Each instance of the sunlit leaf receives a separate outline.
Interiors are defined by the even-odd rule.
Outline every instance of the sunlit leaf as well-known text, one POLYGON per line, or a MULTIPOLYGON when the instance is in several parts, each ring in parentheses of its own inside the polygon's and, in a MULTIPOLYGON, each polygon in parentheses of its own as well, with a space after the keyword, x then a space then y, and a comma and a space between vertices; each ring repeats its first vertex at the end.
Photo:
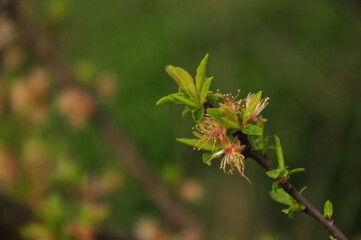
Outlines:
POLYGON ((177 67, 169 65, 165 68, 168 73, 179 85, 187 94, 193 101, 198 103, 198 99, 197 97, 196 90, 192 76, 185 70, 179 67, 177 67))
POLYGON ((207 80, 208 79, 205 74, 206 74, 207 61, 208 61, 209 54, 206 54, 202 60, 200 64, 197 69, 196 78, 196 89, 198 93, 201 93, 203 86, 207 80))
POLYGON ((192 100, 188 99, 184 93, 175 93, 167 96, 163 97, 157 101, 156 105, 158 105, 167 102, 173 102, 177 104, 185 104, 191 107, 197 107, 197 106, 192 100))

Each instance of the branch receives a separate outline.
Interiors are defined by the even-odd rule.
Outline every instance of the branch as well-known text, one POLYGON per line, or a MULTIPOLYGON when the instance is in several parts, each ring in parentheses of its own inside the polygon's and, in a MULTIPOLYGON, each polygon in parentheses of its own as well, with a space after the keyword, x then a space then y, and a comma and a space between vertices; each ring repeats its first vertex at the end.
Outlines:
MULTIPOLYGON (((198 240, 205 239, 200 225, 186 210, 180 203, 176 201, 164 184, 155 176, 152 170, 146 165, 144 160, 134 144, 124 136, 117 126, 111 120, 111 119, 98 103, 96 116, 94 120, 98 125, 104 138, 113 149, 118 157, 122 162, 122 164, 141 185, 163 214, 169 223, 182 230, 188 236, 192 236, 191 239, 198 240)), ((76 87, 92 96, 95 102, 95 98, 90 90, 81 85, 74 74, 68 68, 61 58, 59 57, 49 39, 41 32, 29 25, 25 18, 21 15, 19 7, 7 7, 15 10, 7 12, 16 24, 24 42, 44 64, 52 71, 56 78, 58 85, 63 88, 76 87)), ((0 0, 0 2, 15 4, 16 0, 10 1, 0 0)))
MULTIPOLYGON (((307 208, 303 212, 310 216, 326 228, 330 233, 334 237, 339 240, 349 240, 334 224, 332 219, 328 219, 324 218, 322 214, 302 195, 289 183, 285 182, 280 184, 285 191, 299 203, 304 205, 307 208)), ((245 153, 245 156, 253 159, 267 171, 275 169, 270 160, 266 157, 255 151, 249 151, 249 146, 245 153)))

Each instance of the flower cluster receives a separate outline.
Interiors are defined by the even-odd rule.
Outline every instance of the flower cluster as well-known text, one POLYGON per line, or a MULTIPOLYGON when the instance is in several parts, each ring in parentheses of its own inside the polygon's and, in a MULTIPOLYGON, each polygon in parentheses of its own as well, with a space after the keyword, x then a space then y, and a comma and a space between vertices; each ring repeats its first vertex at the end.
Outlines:
POLYGON ((176 140, 192 146, 195 149, 209 151, 203 154, 203 162, 210 165, 212 160, 216 158, 221 157, 220 169, 227 173, 232 174, 235 169, 249 181, 244 173, 245 167, 244 161, 245 157, 243 153, 247 147, 239 137, 243 135, 250 136, 263 136, 263 123, 267 120, 261 117, 261 113, 268 104, 268 98, 261 99, 262 92, 254 93, 249 93, 246 98, 238 98, 240 94, 240 89, 236 95, 230 94, 221 94, 218 89, 216 93, 209 90, 213 77, 208 78, 205 74, 208 56, 206 55, 197 69, 195 79, 186 71, 179 67, 167 66, 166 69, 169 74, 179 85, 179 91, 164 97, 159 100, 156 105, 169 101, 179 104, 187 105, 182 115, 191 114, 196 124, 193 133, 198 138, 194 139, 181 138, 176 140))

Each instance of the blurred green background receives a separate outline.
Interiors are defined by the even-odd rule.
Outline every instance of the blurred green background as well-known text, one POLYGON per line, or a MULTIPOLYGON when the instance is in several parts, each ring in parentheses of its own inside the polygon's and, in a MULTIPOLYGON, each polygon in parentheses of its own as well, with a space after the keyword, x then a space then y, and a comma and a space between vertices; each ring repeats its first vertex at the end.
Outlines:
MULTIPOLYGON (((294 1, 226 0, 222 1, 112 0, 97 1, 75 0, 28 1, 27 10, 34 26, 50 33, 60 55, 86 86, 93 87, 99 74, 105 73, 115 79, 115 93, 101 101, 114 121, 135 144, 153 170, 196 216, 213 239, 254 239, 265 240, 288 239, 328 239, 327 231, 307 215, 299 214, 291 221, 281 212, 282 206, 269 198, 271 181, 253 160, 246 160, 246 174, 254 184, 251 188, 241 176, 223 174, 216 163, 209 167, 202 163, 201 153, 174 140, 178 137, 191 137, 192 119, 180 117, 182 107, 170 103, 156 107, 155 102, 161 97, 177 90, 176 84, 163 70, 169 64, 182 67, 193 74, 203 56, 209 52, 208 76, 215 76, 212 89, 235 93, 239 88, 243 98, 249 92, 263 91, 264 96, 270 96, 270 103, 263 114, 268 119, 265 133, 281 137, 287 164, 293 168, 304 167, 307 171, 293 178, 292 183, 299 188, 309 186, 304 194, 320 211, 327 198, 334 203, 334 222, 352 239, 361 239, 361 126, 361 6, 352 1, 294 1)), ((10 146, 17 156, 29 141, 36 139, 56 163, 61 158, 67 158, 81 173, 98 174, 105 169, 117 169, 121 180, 120 188, 105 198, 110 210, 104 225, 133 233, 139 230, 139 223, 144 220, 156 222, 169 232, 173 230, 138 183, 125 171, 103 139, 96 124, 89 123, 73 128, 58 112, 54 104, 50 104, 47 123, 28 131, 27 121, 10 111, 1 115, 0 136, 2 142, 10 146)), ((10 85, 31 68, 41 63, 28 54, 22 66, 10 71, 5 78, 10 85)), ((59 89, 50 87, 50 96, 57 96, 59 89)), ((49 79, 51 87, 54 79, 52 75, 49 79)))

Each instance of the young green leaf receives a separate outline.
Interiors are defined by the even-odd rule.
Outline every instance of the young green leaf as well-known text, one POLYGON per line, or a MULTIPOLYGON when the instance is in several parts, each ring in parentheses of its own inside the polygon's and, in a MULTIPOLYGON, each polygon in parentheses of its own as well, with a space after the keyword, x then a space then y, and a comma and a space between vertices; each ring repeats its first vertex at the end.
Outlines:
POLYGON ((226 105, 221 103, 219 104, 220 108, 219 109, 226 115, 228 119, 234 122, 240 123, 239 122, 239 120, 237 115, 235 111, 226 105))
POLYGON ((282 204, 289 206, 292 206, 294 204, 295 200, 281 188, 279 188, 276 190, 273 189, 270 193, 271 198, 275 201, 282 204))
POLYGON ((175 93, 167 96, 163 97, 157 101, 156 105, 158 105, 165 102, 169 102, 169 101, 173 102, 177 104, 185 104, 191 107, 197 107, 197 106, 192 100, 188 99, 184 93, 175 93))
POLYGON ((178 138, 176 140, 180 142, 194 147, 195 148, 196 148, 204 150, 209 151, 217 150, 219 148, 219 144, 218 143, 214 144, 213 140, 208 140, 210 141, 204 140, 206 141, 201 141, 198 139, 179 138, 178 138))
POLYGON ((327 200, 324 205, 324 213, 323 217, 330 219, 332 218, 333 212, 333 206, 330 200, 327 200))
POLYGON ((213 154, 211 153, 205 153, 203 154, 202 155, 202 159, 205 164, 210 165, 211 165, 211 162, 213 154))
POLYGON ((291 169, 288 173, 288 176, 290 176, 296 173, 302 172, 306 170, 303 168, 297 168, 292 170, 291 169))
POLYGON ((186 117, 188 114, 192 112, 193 111, 189 108, 185 108, 182 112, 182 117, 186 117))
POLYGON ((242 128, 242 132, 249 135, 263 135, 263 129, 258 126, 252 124, 248 124, 242 128))
POLYGON ((211 77, 207 79, 202 88, 200 92, 199 91, 200 103, 201 104, 203 105, 206 100, 207 96, 208 92, 209 94, 209 89, 213 79, 213 77, 211 77))
POLYGON ((275 141, 276 151, 278 162, 278 168, 282 168, 281 169, 285 168, 285 164, 284 160, 283 151, 282 149, 280 140, 276 134, 275 136, 275 141))
POLYGON ((307 186, 304 186, 299 192, 301 195, 307 188, 307 186))
POLYGON ((242 123, 242 125, 246 124, 246 123, 250 118, 256 109, 257 106, 261 99, 262 93, 262 91, 259 91, 252 99, 248 105, 248 106, 245 110, 243 114, 242 123))
POLYGON ((206 74, 207 61, 208 61, 209 54, 206 54, 202 60, 200 64, 197 69, 196 78, 196 89, 198 93, 201 93, 203 86, 207 80, 208 79, 205 74, 206 74))
POLYGON ((198 103, 198 100, 196 90, 192 76, 185 70, 179 67, 177 67, 169 65, 166 68, 167 73, 172 77, 187 94, 194 102, 198 103))
POLYGON ((228 128, 237 128, 239 127, 239 123, 238 121, 236 122, 231 119, 229 119, 227 115, 219 108, 209 108, 208 107, 207 112, 211 117, 214 120, 219 124, 228 128))
POLYGON ((202 109, 196 108, 192 110, 192 113, 193 119, 195 123, 199 123, 202 118, 204 114, 204 110, 202 109))
POLYGON ((232 121, 227 118, 223 117, 221 117, 220 122, 221 122, 220 124, 228 128, 234 129, 238 129, 239 127, 239 122, 237 121, 232 121))
POLYGON ((272 170, 265 172, 269 177, 273 179, 277 179, 280 175, 283 170, 284 169, 275 169, 273 170, 272 170))
POLYGON ((201 138, 205 136, 201 133, 197 131, 192 131, 193 135, 198 138, 201 138))

